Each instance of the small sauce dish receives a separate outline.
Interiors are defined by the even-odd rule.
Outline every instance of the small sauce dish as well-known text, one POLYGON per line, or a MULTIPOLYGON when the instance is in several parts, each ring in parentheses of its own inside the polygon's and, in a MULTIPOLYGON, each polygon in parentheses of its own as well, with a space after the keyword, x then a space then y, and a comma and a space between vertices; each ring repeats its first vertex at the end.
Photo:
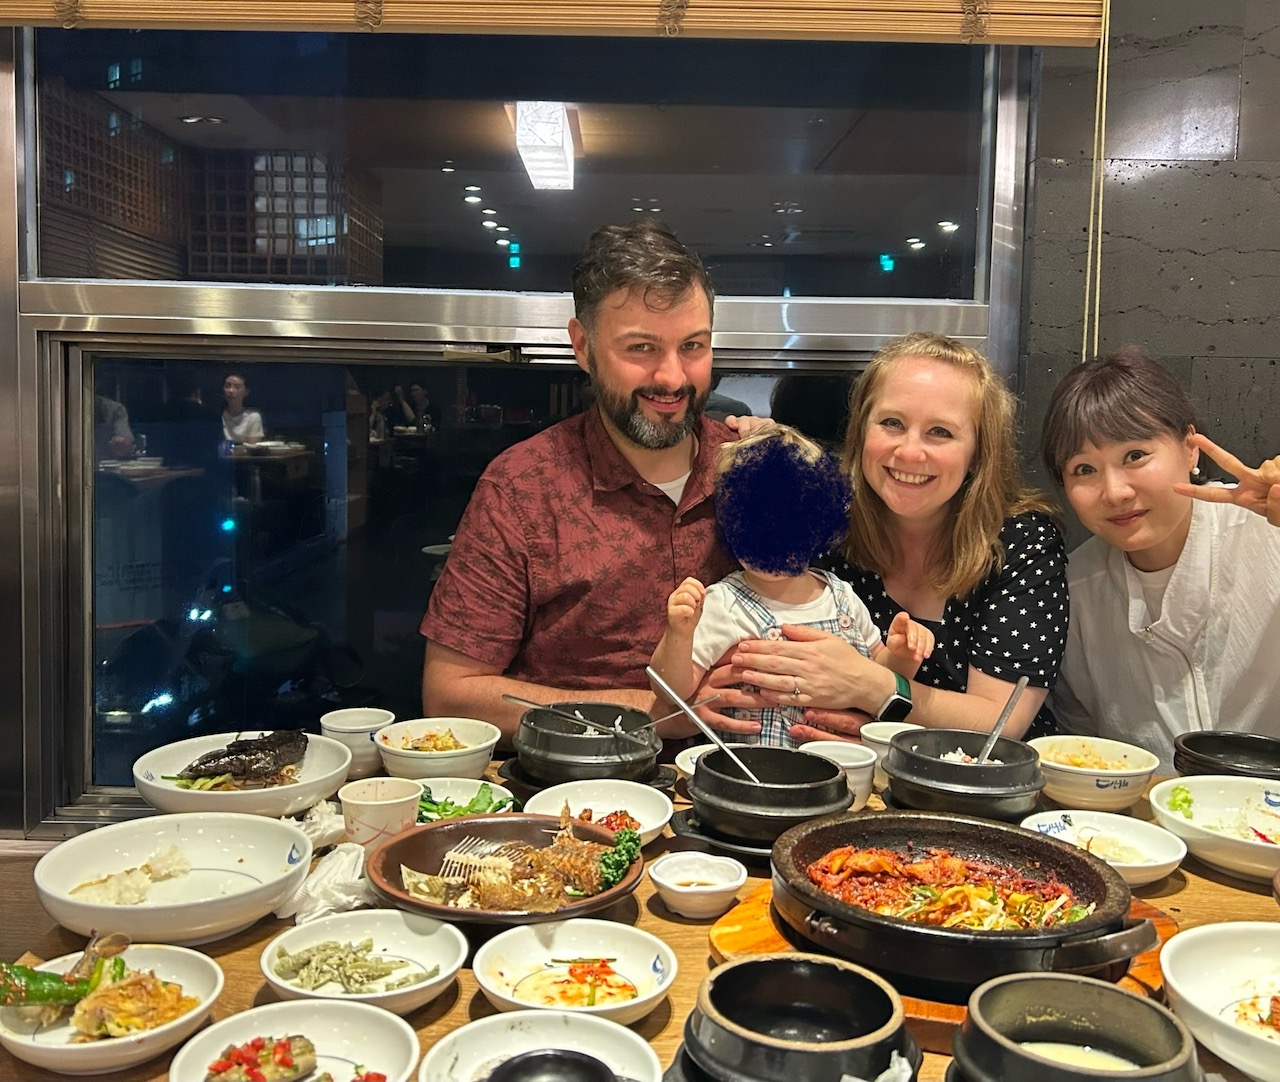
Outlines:
POLYGON ((691 851, 669 853, 649 865, 649 874, 663 902, 675 913, 694 919, 707 919, 720 915, 735 903, 737 893, 746 882, 747 872, 743 864, 732 858, 691 851))

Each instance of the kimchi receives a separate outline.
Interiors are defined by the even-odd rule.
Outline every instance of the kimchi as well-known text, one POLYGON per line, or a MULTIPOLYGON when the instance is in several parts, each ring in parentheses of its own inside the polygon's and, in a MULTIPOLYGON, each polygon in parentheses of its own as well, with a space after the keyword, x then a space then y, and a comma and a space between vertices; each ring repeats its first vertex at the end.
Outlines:
POLYGON ((1016 868, 988 861, 962 858, 945 849, 928 849, 920 858, 881 848, 844 847, 833 849, 807 867, 808 878, 822 891, 839 901, 885 915, 932 926, 970 930, 1015 930, 1040 929, 1080 920, 1094 911, 1094 904, 1081 904, 1070 888, 1050 873, 1044 878, 1032 878, 1016 868))

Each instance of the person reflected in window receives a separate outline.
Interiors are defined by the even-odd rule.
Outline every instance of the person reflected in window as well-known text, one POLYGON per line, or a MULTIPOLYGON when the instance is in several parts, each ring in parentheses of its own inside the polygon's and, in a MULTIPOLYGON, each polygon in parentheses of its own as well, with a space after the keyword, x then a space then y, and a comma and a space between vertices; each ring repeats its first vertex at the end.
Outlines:
POLYGON ((223 384, 223 394, 227 405, 222 413, 224 437, 230 442, 240 444, 253 444, 261 441, 265 435, 261 414, 257 410, 246 409, 244 404, 249 392, 247 382, 242 372, 234 372, 227 375, 223 384))
POLYGON ((169 372, 167 379, 168 400, 156 411, 155 421, 146 428, 150 435, 149 451, 163 458, 166 466, 192 466, 208 470, 218 462, 219 446, 224 437, 223 427, 215 410, 203 403, 203 390, 194 372, 178 370, 169 372))
POLYGON ((95 452, 99 460, 131 457, 135 450, 135 439, 129 423, 128 413, 125 406, 120 402, 102 395, 94 395, 94 408, 95 452))
POLYGON ((396 386, 393 393, 395 398, 392 411, 396 418, 396 424, 409 425, 420 428, 434 428, 434 422, 429 395, 420 382, 409 383, 407 395, 402 386, 396 386))

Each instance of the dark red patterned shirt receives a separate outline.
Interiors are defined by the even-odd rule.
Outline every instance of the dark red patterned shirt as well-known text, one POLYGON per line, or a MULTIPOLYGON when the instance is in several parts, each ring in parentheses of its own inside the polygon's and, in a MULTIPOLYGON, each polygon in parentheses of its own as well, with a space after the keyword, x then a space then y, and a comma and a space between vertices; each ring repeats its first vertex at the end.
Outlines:
POLYGON ((431 640, 522 680, 579 690, 649 687, 644 669, 665 629, 667 595, 688 575, 713 583, 737 567, 718 535, 712 498, 716 447, 735 436, 724 424, 703 417, 697 432, 700 448, 678 509, 662 491, 641 478, 612 442, 595 407, 503 452, 485 469, 459 525, 443 572, 433 591, 420 631, 431 640))

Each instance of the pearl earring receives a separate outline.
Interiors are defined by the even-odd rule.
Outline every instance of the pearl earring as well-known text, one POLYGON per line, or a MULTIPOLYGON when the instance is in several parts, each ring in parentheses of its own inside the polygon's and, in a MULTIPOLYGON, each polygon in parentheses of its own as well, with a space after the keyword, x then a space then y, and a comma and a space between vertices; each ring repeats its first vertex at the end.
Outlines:
POLYGON ((1199 477, 1201 472, 1198 465, 1192 468, 1190 472, 1192 476, 1199 477))

